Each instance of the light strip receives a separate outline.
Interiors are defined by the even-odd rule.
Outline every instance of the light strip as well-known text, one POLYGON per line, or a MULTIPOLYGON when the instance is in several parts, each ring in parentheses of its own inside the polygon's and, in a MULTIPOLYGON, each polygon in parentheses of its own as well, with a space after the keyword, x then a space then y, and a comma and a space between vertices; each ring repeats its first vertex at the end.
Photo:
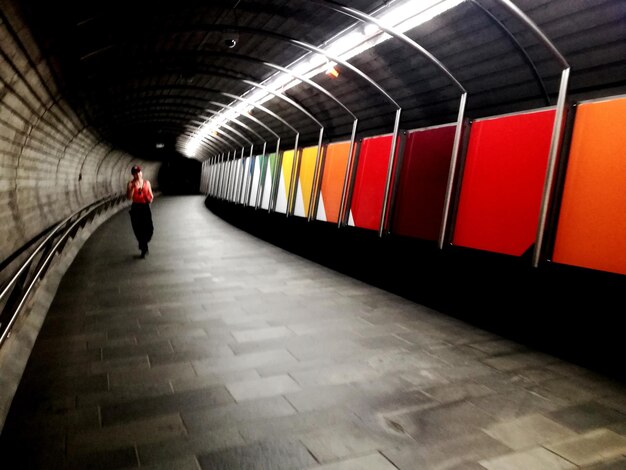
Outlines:
MULTIPOLYGON (((401 33, 408 31, 457 6, 466 0, 409 0, 399 5, 392 5, 379 15, 374 15, 379 21, 401 33)), ((351 27, 347 33, 338 37, 324 48, 331 55, 347 60, 368 50, 393 37, 381 31, 377 26, 369 24, 359 27, 361 23, 357 22, 351 27)), ((220 113, 202 125, 183 146, 183 153, 189 157, 195 157, 203 137, 212 133, 224 123, 249 111, 249 105, 242 103, 237 103, 232 109, 220 113)), ((320 54, 306 53, 294 62, 292 66, 287 68, 307 78, 311 78, 325 72, 328 65, 326 57, 320 54)), ((295 79, 288 74, 278 72, 263 84, 273 90, 282 92, 302 83, 299 79, 295 79)), ((243 94, 248 101, 257 104, 261 104, 275 97, 261 89, 243 94)))

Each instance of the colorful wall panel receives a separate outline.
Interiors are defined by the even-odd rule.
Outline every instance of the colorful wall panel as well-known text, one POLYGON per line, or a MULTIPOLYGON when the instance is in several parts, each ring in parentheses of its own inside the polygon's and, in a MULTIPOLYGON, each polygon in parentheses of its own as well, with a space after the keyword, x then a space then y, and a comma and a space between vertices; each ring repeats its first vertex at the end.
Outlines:
POLYGON ((215 195, 215 180, 217 173, 218 168, 218 164, 216 160, 209 165, 208 186, 208 194, 215 195))
POLYGON ((229 161, 225 161, 222 163, 223 169, 222 167, 221 186, 221 197, 225 199, 227 194, 228 180, 229 161))
POLYGON ((234 161, 232 160, 227 161, 226 185, 226 200, 232 201, 232 193, 233 185, 234 169, 233 167, 234 161))
POLYGON ((209 176, 209 184, 208 188, 209 192, 212 196, 215 196, 215 180, 217 172, 218 167, 219 163, 215 163, 215 164, 211 166, 209 176))
POLYGON ((226 199, 227 193, 229 172, 230 166, 230 162, 228 161, 224 161, 223 163, 222 184, 221 183, 222 189, 222 198, 226 199))
POLYGON ((257 194, 261 172, 261 167, 263 164, 263 158, 266 158, 261 155, 257 155, 251 159, 251 164, 249 170, 251 173, 251 180, 249 194, 249 198, 247 202, 249 206, 255 206, 257 194))
POLYGON ((626 97, 610 100, 579 104, 576 114, 557 229, 553 258, 555 262, 626 275, 626 97))
POLYGON ((281 165, 279 169, 279 183, 275 209, 275 212, 286 213, 287 209, 288 196, 291 185, 291 175, 294 162, 294 150, 283 151, 281 165))
POLYGON ((315 169, 318 152, 318 146, 303 148, 300 153, 300 168, 298 182, 298 190, 296 195, 296 199, 294 211, 294 215, 304 217, 308 217, 309 213, 309 206, 311 198, 311 193, 313 186, 313 181, 315 174, 315 169))
POLYGON ((555 112, 552 108, 536 111, 477 120, 472 125, 462 179, 459 203, 453 236, 453 244, 487 251, 517 256, 521 256, 534 245, 546 172, 555 112))
POLYGON ((225 200, 227 198, 228 192, 229 173, 230 167, 230 162, 226 161, 225 160, 224 165, 222 180, 222 196, 225 200))
POLYGON ((392 232, 401 235, 430 240, 438 240, 442 222, 446 191, 456 128, 455 124, 446 125, 408 132, 404 151, 394 210, 392 232))
POLYGON ((223 170, 224 164, 225 163, 221 162, 218 165, 218 171, 216 183, 216 195, 221 198, 221 191, 223 176, 223 170))
POLYGON ((363 139, 359 153, 358 162, 350 211, 349 225, 375 230, 379 229, 385 190, 392 136, 388 135, 363 139))
POLYGON ((260 181, 264 181, 262 189, 262 196, 261 207, 265 209, 269 208, 270 199, 272 190, 272 182, 277 169, 276 166, 277 161, 275 152, 267 156, 267 161, 264 167, 265 179, 262 174, 260 181))
POLYGON ((241 186, 243 182, 243 173, 245 161, 243 158, 241 158, 234 161, 236 162, 234 167, 235 171, 235 176, 233 196, 233 201, 237 203, 240 201, 240 192, 241 186))
POLYGON ((238 197, 238 191, 241 174, 241 158, 233 161, 232 165, 233 171, 232 175, 231 192, 231 201, 236 202, 238 197))
POLYGON ((233 180, 234 173, 233 168, 233 161, 229 161, 228 164, 226 190, 227 188, 226 194, 226 198, 230 201, 232 196, 233 180))
POLYGON ((225 197, 228 179, 229 162, 227 161, 223 161, 222 164, 222 170, 220 182, 222 197, 225 197))
POLYGON ((220 162, 218 165, 218 172, 216 184, 216 195, 221 198, 222 190, 223 178, 224 162, 220 162))
POLYGON ((243 161, 242 176, 242 181, 239 198, 239 203, 245 204, 246 202, 247 190, 249 182, 250 172, 250 162, 251 158, 250 156, 244 157, 243 161))
POLYGON ((350 146, 350 142, 340 142, 327 145, 325 151, 325 157, 317 215, 317 219, 319 220, 337 223, 340 210, 341 198, 348 161, 350 146))

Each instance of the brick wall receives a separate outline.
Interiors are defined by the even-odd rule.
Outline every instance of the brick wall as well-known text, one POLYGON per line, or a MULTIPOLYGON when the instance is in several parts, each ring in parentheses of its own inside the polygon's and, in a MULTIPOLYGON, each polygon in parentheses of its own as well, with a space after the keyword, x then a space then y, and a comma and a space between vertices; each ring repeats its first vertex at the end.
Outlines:
POLYGON ((84 123, 59 93, 47 62, 22 20, 18 2, 14 0, 0 0, 0 240, 0 261, 5 258, 44 229, 93 201, 111 195, 124 193, 132 165, 139 164, 144 167, 144 175, 156 185, 159 163, 136 160, 133 156, 113 148, 84 123))

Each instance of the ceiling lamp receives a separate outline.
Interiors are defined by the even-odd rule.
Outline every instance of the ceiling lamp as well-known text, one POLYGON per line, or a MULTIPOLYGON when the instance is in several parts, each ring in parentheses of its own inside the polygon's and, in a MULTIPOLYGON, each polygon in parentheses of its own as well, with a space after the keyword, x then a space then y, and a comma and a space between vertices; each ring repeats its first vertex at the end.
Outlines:
POLYGON ((339 71, 335 63, 330 63, 325 72, 326 75, 332 78, 337 78, 339 75, 339 71))

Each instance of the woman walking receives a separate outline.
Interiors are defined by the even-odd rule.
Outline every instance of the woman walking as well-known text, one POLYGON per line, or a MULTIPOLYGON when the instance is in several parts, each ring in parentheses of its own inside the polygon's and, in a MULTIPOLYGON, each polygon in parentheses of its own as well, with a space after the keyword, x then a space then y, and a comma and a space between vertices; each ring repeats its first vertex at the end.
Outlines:
POLYGON ((153 233, 153 225, 150 204, 153 199, 153 192, 149 181, 144 179, 142 174, 142 170, 140 166, 133 166, 131 170, 133 177, 129 182, 127 188, 127 198, 132 201, 130 213, 132 228, 139 245, 139 248, 141 253, 140 258, 144 258, 148 252, 148 244, 152 237, 153 233))

